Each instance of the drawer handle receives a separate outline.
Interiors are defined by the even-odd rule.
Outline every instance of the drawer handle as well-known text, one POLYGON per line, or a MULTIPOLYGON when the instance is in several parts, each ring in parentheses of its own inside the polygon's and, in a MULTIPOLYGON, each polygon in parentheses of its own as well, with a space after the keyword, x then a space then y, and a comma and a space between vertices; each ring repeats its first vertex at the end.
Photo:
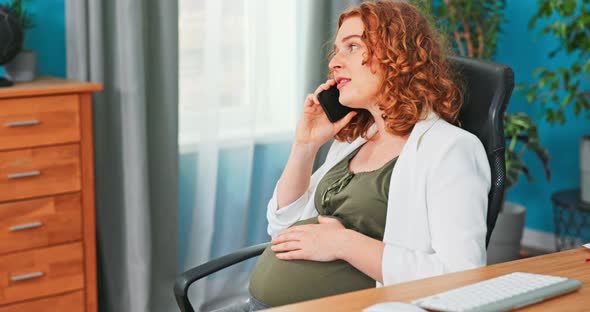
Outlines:
POLYGON ((29 177, 38 176, 42 173, 39 171, 30 171, 28 172, 16 173, 12 174, 8 174, 8 179, 13 179, 24 178, 29 177))
POLYGON ((31 120, 19 121, 14 122, 10 122, 5 125, 8 127, 17 127, 30 126, 40 124, 40 121, 35 119, 31 120))
POLYGON ((13 226, 10 227, 10 231, 13 232, 15 232, 29 229, 41 227, 44 224, 41 222, 32 222, 30 223, 13 226))
POLYGON ((28 280, 41 277, 45 274, 42 272, 32 272, 34 273, 30 273, 21 275, 13 276, 11 277, 11 281, 15 282, 28 280))

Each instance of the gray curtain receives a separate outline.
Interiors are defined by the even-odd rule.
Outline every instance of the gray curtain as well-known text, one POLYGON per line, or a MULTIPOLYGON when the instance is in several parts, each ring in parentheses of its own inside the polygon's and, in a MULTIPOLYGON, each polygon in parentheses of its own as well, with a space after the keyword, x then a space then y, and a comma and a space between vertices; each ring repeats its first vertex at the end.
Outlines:
POLYGON ((104 83, 104 91, 94 96, 94 138, 95 158, 99 311, 176 311, 172 290, 173 280, 177 273, 177 231, 178 147, 177 143, 178 95, 178 69, 177 65, 178 35, 178 6, 176 1, 140 0, 66 0, 67 72, 69 78, 104 83))

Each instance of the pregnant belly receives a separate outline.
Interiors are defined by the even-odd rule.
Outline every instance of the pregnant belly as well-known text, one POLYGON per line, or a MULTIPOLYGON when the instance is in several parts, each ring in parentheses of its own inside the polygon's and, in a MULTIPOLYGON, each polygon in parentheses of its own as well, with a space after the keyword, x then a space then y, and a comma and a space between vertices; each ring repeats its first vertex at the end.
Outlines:
MULTIPOLYGON (((269 246, 260 257, 253 271, 250 283, 250 293, 256 299, 270 306, 277 306, 334 295, 357 290, 375 287, 375 281, 343 260, 328 262, 321 262, 301 260, 279 260, 269 246)), ((299 222, 293 225, 317 223, 317 217, 299 222)))

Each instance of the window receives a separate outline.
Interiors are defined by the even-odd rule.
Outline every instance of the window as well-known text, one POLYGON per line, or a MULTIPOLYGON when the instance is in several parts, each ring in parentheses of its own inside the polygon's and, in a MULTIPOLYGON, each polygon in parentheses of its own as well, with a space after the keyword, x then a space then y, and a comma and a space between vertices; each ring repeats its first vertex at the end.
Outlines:
POLYGON ((179 0, 179 142, 181 146, 199 143, 204 137, 222 140, 266 137, 293 132, 296 122, 298 109, 303 99, 297 92, 299 87, 297 61, 299 51, 296 20, 297 8, 296 0, 179 0))

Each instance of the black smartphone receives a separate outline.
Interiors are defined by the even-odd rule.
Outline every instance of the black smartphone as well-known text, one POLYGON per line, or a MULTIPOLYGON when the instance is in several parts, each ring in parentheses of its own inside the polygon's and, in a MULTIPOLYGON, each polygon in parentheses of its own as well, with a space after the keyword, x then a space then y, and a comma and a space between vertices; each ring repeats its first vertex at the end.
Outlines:
POLYGON ((347 114, 354 110, 343 105, 339 102, 339 90, 337 89, 337 85, 334 85, 328 89, 323 91, 318 94, 318 99, 321 105, 329 120, 333 123, 343 118, 347 114))

